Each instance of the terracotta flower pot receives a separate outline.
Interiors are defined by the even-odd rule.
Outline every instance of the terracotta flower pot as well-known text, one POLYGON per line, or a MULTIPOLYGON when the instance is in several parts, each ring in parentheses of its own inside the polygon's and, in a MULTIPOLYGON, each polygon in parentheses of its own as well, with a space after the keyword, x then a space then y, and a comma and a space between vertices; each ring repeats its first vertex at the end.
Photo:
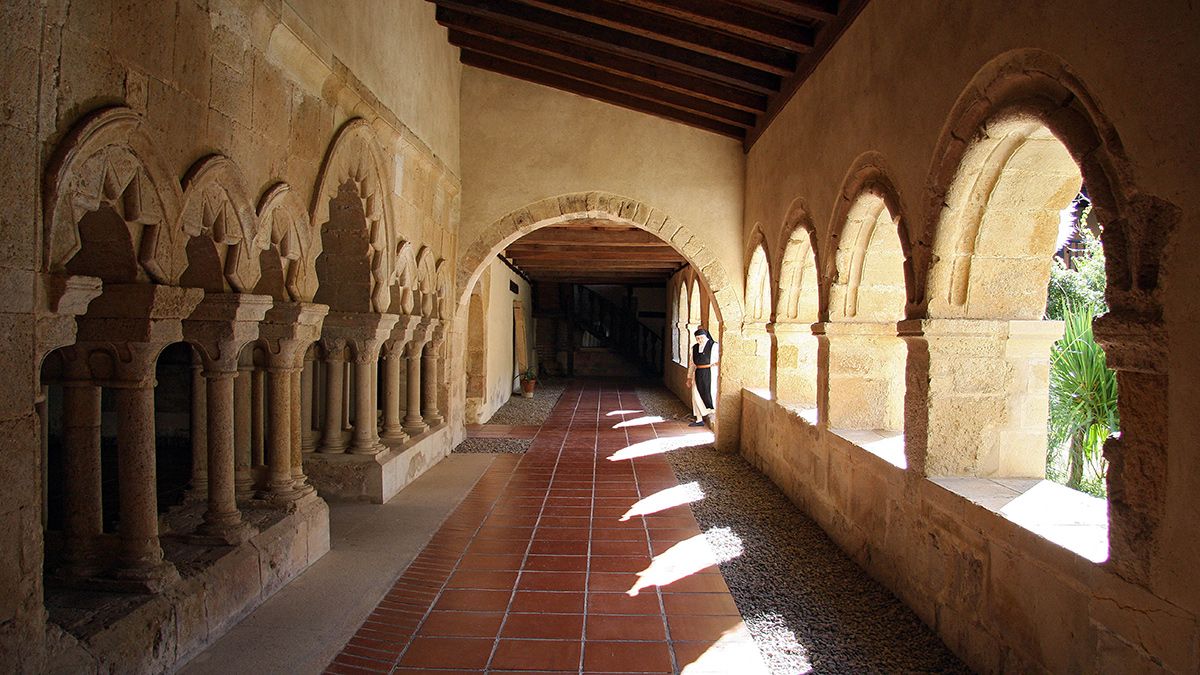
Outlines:
POLYGON ((532 398, 536 385, 536 380, 530 379, 521 379, 522 396, 526 398, 532 398))

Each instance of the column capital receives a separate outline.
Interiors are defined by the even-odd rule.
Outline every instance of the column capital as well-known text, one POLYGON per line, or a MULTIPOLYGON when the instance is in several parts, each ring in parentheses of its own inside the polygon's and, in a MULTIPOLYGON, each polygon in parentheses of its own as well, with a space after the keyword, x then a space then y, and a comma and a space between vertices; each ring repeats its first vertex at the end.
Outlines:
MULTIPOLYGON (((302 302, 276 302, 267 313, 259 329, 260 339, 266 344, 268 368, 289 370, 303 367, 304 358, 309 346, 321 338, 323 324, 329 312, 327 305, 302 302)), ((327 343, 326 350, 339 351, 331 348, 327 343)), ((340 348, 344 349, 344 342, 340 348)))
POLYGON ((335 312, 330 312, 325 320, 322 332, 322 338, 342 339, 353 348, 353 357, 356 363, 372 362, 378 359, 381 346, 390 339, 394 328, 399 320, 399 314, 335 312))
POLYGON ((259 337, 259 325, 273 304, 271 296, 236 293, 206 293, 203 299, 188 318, 183 321, 183 334, 185 339, 196 348, 203 362, 206 374, 221 372, 235 372, 238 368, 238 358, 244 346, 259 337))
POLYGON ((151 284, 113 284, 105 287, 99 297, 91 301, 87 313, 78 319, 78 345, 88 352, 87 362, 94 378, 111 382, 111 386, 152 386, 158 356, 166 346, 183 340, 182 320, 190 315, 204 297, 204 290, 196 288, 181 288, 151 284))
POLYGON ((35 276, 34 314, 36 321, 36 338, 37 354, 44 355, 58 348, 72 344, 76 338, 77 325, 76 318, 85 313, 91 301, 102 293, 102 281, 96 277, 42 273, 35 276))

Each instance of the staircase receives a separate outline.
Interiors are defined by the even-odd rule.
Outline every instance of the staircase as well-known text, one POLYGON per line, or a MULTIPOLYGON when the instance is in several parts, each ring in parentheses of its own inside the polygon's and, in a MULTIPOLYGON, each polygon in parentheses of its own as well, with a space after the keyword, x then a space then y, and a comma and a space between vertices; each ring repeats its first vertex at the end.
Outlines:
POLYGON ((663 367, 663 339, 638 319, 636 312, 615 303, 585 286, 562 284, 560 290, 560 306, 571 326, 582 333, 579 343, 583 348, 606 348, 626 358, 634 364, 646 375, 661 375, 663 367))

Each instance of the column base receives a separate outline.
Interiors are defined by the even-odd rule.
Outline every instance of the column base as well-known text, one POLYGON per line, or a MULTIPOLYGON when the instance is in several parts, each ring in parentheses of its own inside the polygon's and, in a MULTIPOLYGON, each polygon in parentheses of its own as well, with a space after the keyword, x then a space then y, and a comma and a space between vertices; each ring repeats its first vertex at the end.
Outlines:
POLYGON ((374 444, 358 446, 351 446, 346 452, 346 454, 372 456, 388 449, 385 446, 377 440, 374 444))
POLYGON ((197 529, 196 533, 188 537, 189 542, 208 545, 227 545, 232 546, 240 544, 248 540, 258 533, 257 528, 239 517, 236 522, 221 524, 202 523, 197 529))
POLYGON ((427 427, 432 428, 436 427, 440 425, 444 422, 444 418, 439 414, 435 415, 429 415, 424 418, 426 423, 427 427))
POLYGON ((397 445, 406 442, 409 438, 402 428, 397 428, 392 430, 385 429, 380 438, 381 442, 390 445, 397 445))
POLYGON ((422 419, 414 422, 406 421, 403 425, 403 431, 410 437, 415 437, 428 431, 429 427, 422 419))
POLYGON ((207 484, 197 484, 186 491, 184 495, 184 501, 189 503, 206 501, 208 497, 208 489, 207 484))
POLYGON ((279 493, 265 494, 257 501, 262 505, 288 513, 292 513, 319 499, 315 490, 309 485, 307 490, 296 490, 286 493, 279 493))
POLYGON ((167 561, 161 561, 157 563, 129 568, 119 568, 111 570, 103 576, 93 579, 96 589, 127 593, 143 593, 158 594, 178 581, 180 577, 177 570, 173 564, 167 561))

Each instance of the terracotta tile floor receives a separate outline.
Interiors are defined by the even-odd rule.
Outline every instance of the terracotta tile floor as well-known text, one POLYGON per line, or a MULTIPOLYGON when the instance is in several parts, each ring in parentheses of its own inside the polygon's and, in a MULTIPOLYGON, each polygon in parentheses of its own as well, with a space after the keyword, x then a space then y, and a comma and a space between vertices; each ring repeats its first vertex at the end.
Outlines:
POLYGON ((651 451, 698 430, 644 416, 633 388, 584 382, 567 388, 525 455, 500 455, 327 669, 331 673, 494 673, 517 672, 595 673, 766 673, 765 666, 741 619, 667 460, 651 451))

